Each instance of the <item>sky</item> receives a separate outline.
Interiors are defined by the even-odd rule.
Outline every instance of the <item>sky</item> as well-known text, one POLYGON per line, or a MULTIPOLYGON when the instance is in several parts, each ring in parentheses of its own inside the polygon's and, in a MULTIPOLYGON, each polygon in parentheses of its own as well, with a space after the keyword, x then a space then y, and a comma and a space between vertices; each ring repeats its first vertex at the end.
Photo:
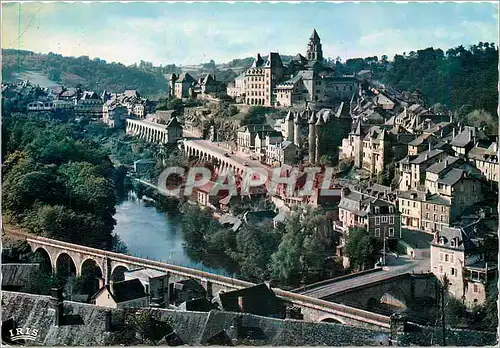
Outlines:
POLYGON ((24 3, 2 3, 2 48, 17 48, 44 53, 53 52, 68 56, 87 56, 131 65, 142 60, 151 62, 155 65, 166 64, 186 65, 207 62, 212 58, 217 63, 227 62, 235 58, 254 56, 258 53, 265 55, 270 51, 288 55, 305 54, 308 40, 314 27, 321 38, 324 56, 344 59, 386 54, 391 58, 395 54, 430 47, 446 49, 460 45, 467 46, 481 41, 498 43, 498 3, 490 3, 257 3, 24 3))

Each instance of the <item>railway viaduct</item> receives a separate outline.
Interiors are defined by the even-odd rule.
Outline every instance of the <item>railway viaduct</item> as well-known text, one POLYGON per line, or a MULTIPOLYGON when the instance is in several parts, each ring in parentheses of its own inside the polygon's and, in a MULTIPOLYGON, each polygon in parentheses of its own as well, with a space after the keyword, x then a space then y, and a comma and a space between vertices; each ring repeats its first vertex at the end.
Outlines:
MULTIPOLYGON (((211 287, 212 294, 217 294, 220 290, 229 291, 253 286, 256 284, 232 278, 166 263, 69 243, 33 235, 22 231, 5 229, 6 234, 25 240, 34 252, 42 255, 50 262, 53 272, 57 272, 58 266, 62 259, 72 264, 76 275, 81 275, 85 264, 89 263, 94 264, 98 267, 107 285, 121 272, 139 268, 144 268, 167 272, 173 281, 190 278, 198 280, 208 291, 211 287)), ((273 288, 274 293, 278 296, 301 308, 305 321, 329 321, 354 326, 390 330, 391 324, 390 317, 372 312, 295 293, 277 288, 273 288)))

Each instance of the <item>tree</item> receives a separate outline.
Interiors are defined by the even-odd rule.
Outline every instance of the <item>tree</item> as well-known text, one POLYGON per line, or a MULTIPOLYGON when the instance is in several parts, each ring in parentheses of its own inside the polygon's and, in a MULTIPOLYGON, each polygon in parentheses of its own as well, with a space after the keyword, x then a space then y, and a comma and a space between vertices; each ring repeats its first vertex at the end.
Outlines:
POLYGON ((351 268, 358 270, 364 270, 366 266, 367 266, 374 261, 375 243, 371 238, 368 233, 367 229, 361 228, 356 227, 354 228, 350 228, 346 238, 345 254, 349 259, 350 264, 351 268))
POLYGON ((287 221, 285 227, 285 232, 278 247, 277 251, 272 254, 271 259, 270 268, 271 274, 281 282, 287 285, 297 285, 301 282, 305 282, 317 280, 321 277, 326 257, 331 254, 331 250, 328 250, 320 235, 319 230, 324 222, 325 218, 320 209, 312 210, 309 208, 305 210, 297 209, 287 221))
POLYGON ((218 229, 218 224, 214 219, 209 209, 203 209, 196 205, 192 205, 187 202, 181 209, 183 213, 182 219, 183 233, 187 246, 193 249, 201 251, 206 251, 208 247, 207 241, 208 237, 218 229))
POLYGON ((246 114, 245 114, 243 119, 241 123, 244 125, 253 124, 261 124, 266 123, 266 118, 265 116, 267 112, 267 108, 266 107, 258 106, 251 106, 246 114))
POLYGON ((264 224, 254 225, 244 224, 238 231, 236 238, 236 252, 232 253, 235 260, 239 263, 241 275, 246 279, 253 282, 261 282, 267 280, 270 274, 268 268, 272 253, 275 251, 279 243, 280 237, 274 230, 272 224, 264 224))

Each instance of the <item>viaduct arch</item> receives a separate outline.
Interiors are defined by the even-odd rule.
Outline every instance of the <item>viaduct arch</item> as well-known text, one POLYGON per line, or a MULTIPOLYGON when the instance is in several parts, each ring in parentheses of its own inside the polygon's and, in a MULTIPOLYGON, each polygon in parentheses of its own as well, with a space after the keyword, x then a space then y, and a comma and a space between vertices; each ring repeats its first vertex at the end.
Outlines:
MULTIPOLYGON (((55 272, 57 258, 65 252, 75 264, 77 275, 81 275, 83 263, 93 259, 102 271, 105 284, 109 284, 112 279, 112 271, 120 267, 124 267, 130 270, 136 268, 147 268, 169 273, 172 281, 191 278, 200 281, 205 288, 213 292, 238 290, 256 285, 249 282, 170 264, 88 247, 37 236, 17 230, 4 229, 6 233, 25 239, 30 246, 32 250, 44 249, 50 257, 52 268, 55 272)), ((295 306, 300 307, 306 321, 334 320, 347 325, 377 329, 390 330, 391 324, 391 317, 348 306, 310 297, 277 288, 273 288, 274 293, 295 306)))

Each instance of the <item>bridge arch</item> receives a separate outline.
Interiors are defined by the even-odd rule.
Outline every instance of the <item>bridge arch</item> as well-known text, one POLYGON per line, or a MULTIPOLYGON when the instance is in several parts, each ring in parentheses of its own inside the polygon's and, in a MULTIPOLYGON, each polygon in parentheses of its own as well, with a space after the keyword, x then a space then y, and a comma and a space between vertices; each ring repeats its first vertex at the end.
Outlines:
POLYGON ((104 280, 102 268, 96 260, 91 257, 88 257, 81 263, 80 268, 80 274, 83 280, 84 293, 92 295, 96 293, 99 289, 101 285, 101 281, 104 280))
POLYGON ((62 251, 62 252, 58 253, 54 259, 55 273, 60 277, 67 278, 71 276, 79 276, 79 269, 76 264, 72 257, 66 252, 62 251))
POLYGON ((329 314, 325 316, 319 318, 318 322, 329 323, 335 323, 345 325, 345 322, 336 316, 329 314))
POLYGON ((55 268, 55 265, 52 260, 49 253, 46 249, 42 247, 37 247, 33 252, 35 255, 36 261, 40 262, 41 267, 40 265, 42 271, 46 273, 52 273, 55 268))
POLYGON ((113 266, 111 273, 111 281, 115 282, 124 280, 124 273, 129 271, 130 270, 128 266, 123 264, 115 264, 117 265, 113 266))

